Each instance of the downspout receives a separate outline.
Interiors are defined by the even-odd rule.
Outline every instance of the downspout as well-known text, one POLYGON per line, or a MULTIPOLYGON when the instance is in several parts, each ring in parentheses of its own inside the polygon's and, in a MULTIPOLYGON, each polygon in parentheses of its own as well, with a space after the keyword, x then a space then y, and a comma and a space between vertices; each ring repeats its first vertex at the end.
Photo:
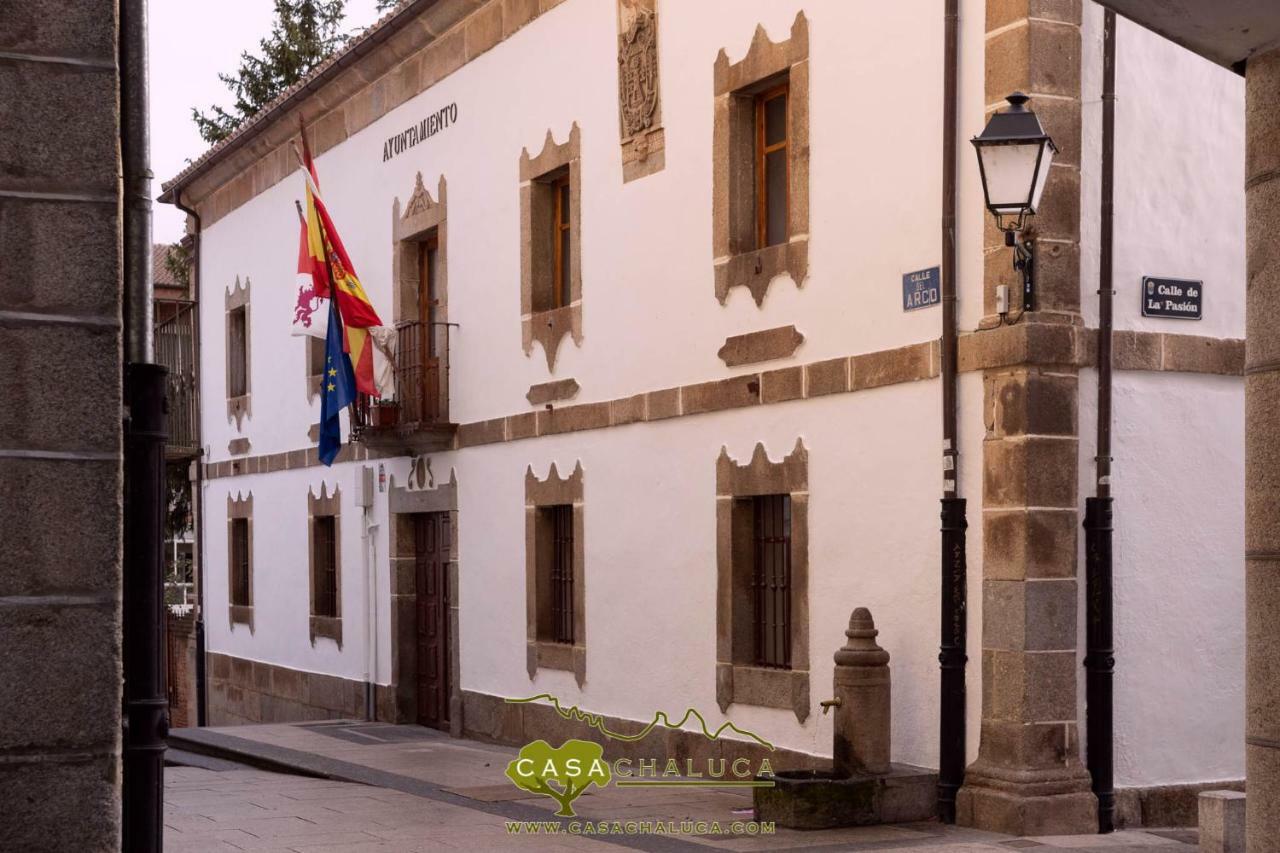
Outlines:
POLYGON ((957 398, 957 250, 956 246, 957 174, 957 132, 959 53, 958 0, 946 0, 944 26, 943 160, 941 301, 942 305, 941 357, 943 461, 943 492, 941 500, 940 690, 938 812, 943 823, 956 822, 956 796, 965 776, 965 733, 966 599, 966 501, 958 495, 957 398))
MULTIPOLYGON (((195 460, 195 544, 197 569, 195 618, 197 727, 207 726, 206 642, 203 615, 205 565, 204 506, 204 458, 195 460)), ((170 195, 174 206, 195 221, 191 262, 193 314, 193 355, 197 398, 196 439, 200 452, 200 457, 204 457, 201 386, 201 275, 200 271, 201 253, 202 221, 198 211, 183 204, 181 197, 181 187, 174 187, 170 195)))
POLYGON ((1114 829, 1115 794, 1113 740, 1114 735, 1113 700, 1114 649, 1113 644, 1113 501, 1111 489, 1112 366, 1115 117, 1116 13, 1108 8, 1104 16, 1104 57, 1102 116, 1099 302, 1099 328, 1097 338, 1098 385, 1096 472, 1095 497, 1087 498, 1084 525, 1086 533, 1086 762, 1098 802, 1099 833, 1108 833, 1114 829))
POLYGON ((123 292, 123 548, 121 620, 123 639, 122 778, 121 813, 122 849, 143 853, 160 850, 163 842, 162 811, 164 759, 168 729, 163 637, 163 519, 165 507, 166 369, 154 363, 151 222, 151 175, 149 157, 147 39, 146 0, 120 0, 118 39, 123 292))

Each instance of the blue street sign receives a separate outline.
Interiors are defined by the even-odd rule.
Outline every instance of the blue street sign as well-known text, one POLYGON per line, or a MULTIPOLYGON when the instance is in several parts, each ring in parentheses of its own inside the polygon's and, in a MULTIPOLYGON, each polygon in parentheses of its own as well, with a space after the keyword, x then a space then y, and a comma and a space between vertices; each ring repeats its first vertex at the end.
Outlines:
POLYGON ((940 268, 936 266, 923 270, 907 273, 902 276, 903 300, 903 310, 908 311, 940 303, 940 268))

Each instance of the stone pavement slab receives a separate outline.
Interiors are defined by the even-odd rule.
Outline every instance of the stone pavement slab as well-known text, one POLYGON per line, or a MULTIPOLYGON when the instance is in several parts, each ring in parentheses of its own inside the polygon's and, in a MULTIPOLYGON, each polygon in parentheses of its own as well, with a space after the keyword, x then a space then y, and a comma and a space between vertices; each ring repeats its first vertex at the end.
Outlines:
POLYGON ((1027 850, 1036 853, 1102 850, 1141 853, 1196 853, 1194 834, 1129 831, 1108 835, 1058 836, 1020 839, 929 822, 813 831, 778 829, 770 836, 729 831, 733 824, 754 819, 750 793, 741 789, 594 788, 574 802, 579 827, 592 822, 667 821, 691 831, 666 834, 569 835, 569 820, 554 817, 557 805, 551 798, 520 791, 503 774, 516 749, 462 740, 420 727, 340 721, 327 723, 258 725, 174 731, 173 740, 181 749, 213 754, 223 763, 168 769, 166 781, 166 848, 172 850, 356 851, 485 850, 615 850, 620 847, 652 851, 895 850, 988 853, 1027 850), (288 775, 242 767, 246 761, 308 775, 288 775), (692 829, 699 824, 719 823, 721 834, 692 829), (521 834, 512 834, 508 824, 529 822, 521 834), (230 764, 238 770, 210 770, 230 764))

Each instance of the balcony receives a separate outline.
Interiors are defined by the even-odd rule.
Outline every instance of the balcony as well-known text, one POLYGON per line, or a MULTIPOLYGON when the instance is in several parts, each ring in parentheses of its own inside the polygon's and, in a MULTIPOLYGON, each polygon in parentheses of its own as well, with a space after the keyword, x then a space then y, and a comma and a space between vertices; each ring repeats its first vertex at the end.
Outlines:
POLYGON ((154 304, 155 315, 154 340, 156 362, 168 368, 166 384, 169 435, 166 447, 166 459, 177 461, 200 455, 199 434, 199 392, 196 356, 196 304, 190 300, 172 299, 155 299, 154 304))
POLYGON ((396 454, 411 455, 450 449, 457 425, 450 421, 448 399, 449 323, 408 322, 397 325, 394 359, 394 398, 377 399, 361 394, 351 408, 353 438, 370 448, 396 454))

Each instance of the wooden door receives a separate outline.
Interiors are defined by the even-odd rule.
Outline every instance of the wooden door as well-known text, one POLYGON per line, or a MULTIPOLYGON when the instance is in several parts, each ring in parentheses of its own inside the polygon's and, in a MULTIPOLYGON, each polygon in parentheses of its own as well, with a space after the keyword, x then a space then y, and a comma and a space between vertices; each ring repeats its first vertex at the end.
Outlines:
POLYGON ((415 560, 416 564, 418 724, 447 730, 449 724, 450 670, 448 568, 450 548, 450 533, 449 512, 415 514, 415 560))
POLYGON ((432 422, 439 414, 440 363, 437 339, 439 298, 438 287, 438 238, 434 235, 419 244, 418 334, 417 341, 419 382, 416 390, 418 397, 417 418, 418 422, 432 422))

